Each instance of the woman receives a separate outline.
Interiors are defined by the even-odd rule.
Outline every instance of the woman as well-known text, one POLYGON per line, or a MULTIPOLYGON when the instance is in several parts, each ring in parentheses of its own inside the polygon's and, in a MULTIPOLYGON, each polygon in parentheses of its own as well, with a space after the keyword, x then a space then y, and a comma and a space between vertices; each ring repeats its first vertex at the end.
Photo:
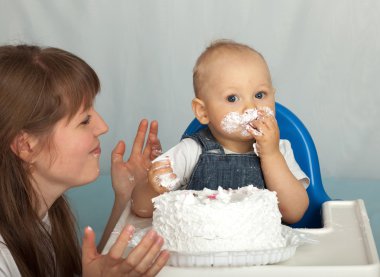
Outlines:
MULTIPOLYGON (((83 274, 83 276, 136 276, 144 274, 150 276, 157 274, 167 261, 168 253, 160 250, 164 240, 153 231, 147 234, 139 245, 125 258, 121 258, 133 232, 133 226, 126 226, 121 234, 107 255, 100 255, 95 248, 95 235, 91 228, 86 228, 84 237, 81 257, 77 238, 75 221, 64 195, 68 189, 86 184, 95 180, 99 174, 99 157, 101 153, 99 136, 108 131, 108 127, 92 105, 100 87, 98 77, 88 64, 71 53, 55 48, 40 48, 35 46, 20 45, 0 47, 0 220, 0 275, 13 276, 70 276, 83 274)), ((116 222, 130 198, 134 186, 146 182, 146 172, 154 155, 154 147, 159 147, 156 122, 151 123, 147 145, 143 148, 148 122, 144 119, 140 124, 129 161, 124 162, 125 143, 119 142, 113 151, 111 169, 112 183, 115 194, 115 201, 111 216, 100 244, 100 252, 116 222)))

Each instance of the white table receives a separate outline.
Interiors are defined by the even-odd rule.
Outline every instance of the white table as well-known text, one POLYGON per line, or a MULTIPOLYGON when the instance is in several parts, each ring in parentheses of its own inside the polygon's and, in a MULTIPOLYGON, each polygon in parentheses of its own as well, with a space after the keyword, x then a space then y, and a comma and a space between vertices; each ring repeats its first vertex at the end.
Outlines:
MULTIPOLYGON (((191 268, 183 268, 167 266, 162 269, 158 276, 177 276, 186 277, 205 276, 209 277, 238 276, 279 276, 326 277, 331 276, 336 277, 340 276, 349 277, 353 277, 380 276, 380 263, 364 203, 361 199, 353 201, 329 201, 323 204, 323 215, 324 227, 319 229, 297 229, 303 232, 312 234, 319 242, 319 244, 303 245, 298 247, 294 256, 290 259, 284 262, 272 265, 245 267, 213 267, 191 268)), ((138 218, 131 213, 128 206, 124 213, 121 217, 103 252, 107 252, 116 239, 118 234, 126 222, 134 225, 138 228, 144 228, 151 224, 150 220, 138 218)))

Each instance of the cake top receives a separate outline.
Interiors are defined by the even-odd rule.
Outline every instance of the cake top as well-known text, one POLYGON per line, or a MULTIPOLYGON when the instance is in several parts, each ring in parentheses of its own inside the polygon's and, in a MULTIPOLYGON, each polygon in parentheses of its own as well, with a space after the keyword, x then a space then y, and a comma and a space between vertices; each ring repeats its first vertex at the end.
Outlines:
POLYGON ((272 192, 268 190, 265 190, 257 188, 252 185, 250 185, 237 189, 224 189, 220 187, 216 190, 211 190, 205 187, 202 191, 188 190, 179 190, 166 193, 152 199, 152 201, 155 205, 159 205, 167 203, 177 202, 182 203, 185 205, 213 205, 219 203, 226 204, 235 203, 243 201, 249 197, 253 196, 257 198, 266 197, 269 195, 273 195, 272 198, 276 198, 276 192, 272 192))

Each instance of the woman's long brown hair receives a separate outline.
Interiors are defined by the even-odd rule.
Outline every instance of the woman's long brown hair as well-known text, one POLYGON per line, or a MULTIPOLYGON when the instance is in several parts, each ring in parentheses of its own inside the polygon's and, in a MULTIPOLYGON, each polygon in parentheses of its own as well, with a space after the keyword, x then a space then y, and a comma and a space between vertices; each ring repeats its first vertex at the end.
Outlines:
POLYGON ((74 217, 64 196, 59 197, 49 210, 48 214, 52 230, 48 230, 37 214, 38 209, 41 205, 31 184, 30 167, 12 151, 10 146, 17 135, 24 132, 38 136, 44 141, 44 145, 49 145, 49 137, 56 122, 67 116, 71 118, 79 109, 84 102, 85 107, 90 107, 100 88, 98 77, 89 65, 79 58, 72 54, 56 48, 42 48, 35 46, 22 45, 12 46, 0 46, 0 233, 5 243, 12 255, 22 276, 70 276, 81 274, 81 262, 79 242, 76 234, 77 228, 74 217))

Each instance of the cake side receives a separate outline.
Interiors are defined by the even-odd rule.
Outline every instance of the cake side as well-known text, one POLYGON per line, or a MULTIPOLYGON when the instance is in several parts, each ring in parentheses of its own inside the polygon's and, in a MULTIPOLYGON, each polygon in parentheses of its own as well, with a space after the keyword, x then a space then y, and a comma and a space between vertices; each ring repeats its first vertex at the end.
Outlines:
POLYGON ((225 190, 221 188, 214 190, 205 189, 201 191, 183 190, 168 192, 153 199, 155 210, 153 214, 153 227, 165 240, 164 248, 173 251, 187 253, 258 250, 284 247, 286 243, 281 233, 281 215, 278 208, 278 200, 275 192, 259 189, 251 185, 235 190, 225 190))

